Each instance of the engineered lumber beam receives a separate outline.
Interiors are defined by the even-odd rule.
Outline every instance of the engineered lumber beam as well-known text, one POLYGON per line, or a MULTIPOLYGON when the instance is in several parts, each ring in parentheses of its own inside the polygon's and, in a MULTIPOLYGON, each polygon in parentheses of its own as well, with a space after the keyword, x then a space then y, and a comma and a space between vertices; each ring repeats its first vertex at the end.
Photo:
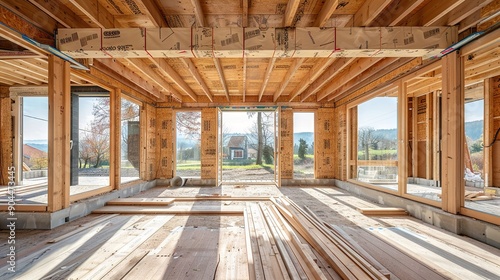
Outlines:
POLYGON ((48 140, 50 144, 48 151, 48 170, 51 175, 48 179, 48 211, 52 212, 69 207, 70 173, 70 141, 71 137, 70 132, 70 113, 71 109, 70 98, 70 64, 53 55, 49 55, 48 59, 49 63, 48 99, 50 104, 49 109, 48 140))
POLYGON ((219 78, 224 92, 227 100, 229 103, 230 99, 229 92, 223 71, 221 64, 219 59, 214 57, 213 59, 214 63, 215 66, 218 73, 219 78))
POLYGON ((399 24, 410 14, 425 1, 423 0, 406 0, 404 1, 395 1, 388 6, 383 13, 380 14, 378 18, 377 18, 372 22, 371 26, 395 26, 399 24))
POLYGON ((459 24, 463 20, 477 11, 481 9, 492 2, 494 0, 470 0, 462 3, 455 8, 447 14, 438 20, 432 24, 438 26, 451 26, 459 24))
MULTIPOLYGON (((48 39, 51 39, 54 31, 57 27, 57 22, 53 19, 48 17, 43 20, 33 20, 32 16, 40 13, 40 9, 27 1, 9 0, 2 0, 0 4, 0 14, 2 14, 2 23, 8 26, 15 27, 16 30, 40 42, 40 39, 46 39, 42 42, 48 43, 48 39)), ((53 45, 53 42, 49 44, 53 45)))
POLYGON ((156 27, 164 27, 168 26, 168 25, 164 16, 161 11, 161 10, 157 5, 155 0, 141 0, 141 1, 145 8, 145 13, 148 17, 153 23, 156 27))

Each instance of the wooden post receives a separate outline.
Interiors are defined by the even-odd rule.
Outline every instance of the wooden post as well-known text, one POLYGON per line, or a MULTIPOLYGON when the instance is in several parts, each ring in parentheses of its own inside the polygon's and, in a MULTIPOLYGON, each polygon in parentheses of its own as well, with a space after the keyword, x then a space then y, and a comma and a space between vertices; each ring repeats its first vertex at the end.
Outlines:
MULTIPOLYGON (((9 89, 6 87, 1 87, 0 90, 0 153, 0 166, 3 170, 0 170, 0 185, 4 186, 8 184, 9 180, 8 171, 7 173, 9 167, 13 166, 13 152, 12 124, 11 109, 12 103, 9 94, 9 89)), ((16 170, 16 174, 21 171, 16 170)))
POLYGON ((398 85, 398 151, 398 191, 399 195, 403 195, 403 193, 406 193, 407 187, 408 165, 407 167, 408 159, 408 133, 407 129, 408 121, 408 102, 406 82, 400 81, 398 85))
POLYGON ((442 210, 455 214, 458 213, 460 208, 464 202, 464 157, 463 153, 464 141, 464 116, 463 118, 464 106, 463 74, 464 72, 463 61, 457 51, 442 58, 442 71, 443 75, 442 82, 443 89, 442 98, 442 113, 443 123, 442 128, 443 132, 442 145, 442 210))
POLYGON ((434 93, 432 92, 426 95, 426 102, 427 106, 426 117, 427 121, 426 128, 426 170, 425 178, 429 180, 433 180, 433 159, 435 155, 433 152, 433 144, 434 140, 433 138, 434 124, 433 117, 434 105, 433 101, 434 97, 434 93))
POLYGON ((293 179, 293 116, 293 111, 289 109, 285 109, 281 111, 280 118, 280 129, 279 127, 280 135, 280 155, 281 179, 293 179))
POLYGON ((344 104, 336 109, 337 115, 337 150, 336 148, 337 154, 337 174, 336 178, 343 181, 347 181, 347 150, 354 147, 347 147, 347 106, 344 104))
POLYGON ((483 142, 485 146, 484 151, 484 173, 485 187, 491 187, 493 182, 492 163, 493 147, 488 147, 492 141, 494 136, 495 131, 492 129, 494 126, 494 113, 492 99, 492 94, 493 90, 492 86, 493 82, 492 79, 484 79, 484 125, 483 142))
POLYGON ((158 144, 157 145, 157 161, 158 171, 157 178, 165 179, 172 178, 173 172, 173 164, 175 159, 173 146, 174 144, 174 133, 173 110, 170 108, 157 108, 157 129, 156 127, 158 144))
POLYGON ((69 207, 70 167, 70 113, 71 109, 70 102, 70 64, 53 55, 49 55, 48 59, 49 63, 48 84, 49 115, 48 134, 49 141, 48 154, 48 211, 52 212, 69 207))
POLYGON ((217 108, 203 108, 201 112, 202 125, 201 130, 201 179, 215 179, 217 175, 217 150, 218 138, 217 121, 217 108))
POLYGON ((110 171, 110 185, 115 189, 120 189, 121 177, 121 90, 117 88, 110 92, 110 171))
POLYGON ((314 139, 315 147, 314 151, 315 155, 315 178, 334 179, 334 161, 333 163, 335 149, 334 144, 334 134, 333 130, 335 122, 334 108, 319 108, 315 114, 315 122, 314 139))
MULTIPOLYGON (((486 146, 492 144, 495 135, 500 128, 500 76, 497 76, 490 79, 489 84, 489 103, 490 117, 489 115, 490 125, 488 129, 489 130, 485 130, 485 134, 489 134, 489 142, 484 141, 486 146)), ((491 187, 500 187, 500 135, 498 134, 497 139, 491 147, 487 149, 491 160, 490 167, 491 187)))

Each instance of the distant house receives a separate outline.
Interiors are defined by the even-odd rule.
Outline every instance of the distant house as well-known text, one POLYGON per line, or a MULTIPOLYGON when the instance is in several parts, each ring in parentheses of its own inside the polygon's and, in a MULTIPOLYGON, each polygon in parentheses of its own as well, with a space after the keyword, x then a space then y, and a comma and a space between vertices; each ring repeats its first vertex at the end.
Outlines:
POLYGON ((31 169, 46 169, 48 166, 48 156, 47 152, 41 150, 31 146, 27 144, 23 144, 23 162, 31 169))
POLYGON ((248 140, 246 136, 231 136, 228 143, 229 159, 232 160, 240 160, 247 159, 248 157, 248 140))

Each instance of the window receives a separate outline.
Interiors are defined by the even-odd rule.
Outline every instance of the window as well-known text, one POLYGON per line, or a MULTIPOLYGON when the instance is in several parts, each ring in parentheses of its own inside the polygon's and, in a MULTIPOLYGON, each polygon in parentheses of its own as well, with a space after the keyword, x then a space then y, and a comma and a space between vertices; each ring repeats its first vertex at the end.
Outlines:
POLYGON ((121 183, 139 179, 140 163, 140 108, 138 104, 122 98, 121 103, 121 154, 120 169, 121 183))
POLYGON ((234 150, 233 153, 233 158, 243 158, 243 151, 241 150, 234 150))

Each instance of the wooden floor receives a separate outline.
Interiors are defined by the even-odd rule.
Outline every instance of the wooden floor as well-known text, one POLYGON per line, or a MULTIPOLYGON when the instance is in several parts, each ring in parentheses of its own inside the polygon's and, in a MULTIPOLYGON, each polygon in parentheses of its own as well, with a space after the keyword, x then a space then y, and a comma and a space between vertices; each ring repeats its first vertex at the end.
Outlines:
MULTIPOLYGON (((115 213, 133 206, 136 212, 125 214, 93 214, 49 231, 35 230, 16 231, 17 262, 15 275, 7 271, 6 258, 0 259, 0 279, 253 279, 300 279, 312 274, 325 279, 342 279, 336 267, 332 266, 314 246, 315 240, 308 240, 305 233, 295 232, 303 252, 298 252, 282 230, 264 225, 272 215, 273 203, 266 198, 286 196, 299 207, 307 206, 318 219, 349 244, 350 250, 356 252, 383 274, 389 274, 391 279, 500 279, 500 250, 469 238, 455 235, 424 223, 408 216, 380 216, 364 215, 355 209, 378 208, 382 206, 358 198, 340 189, 323 187, 311 188, 277 188, 273 186, 239 186, 208 187, 188 187, 178 188, 156 187, 134 197, 147 199, 136 200, 136 205, 113 205, 115 213), (146 206, 137 205, 152 199, 165 204, 161 207, 152 205, 146 206), (189 209, 196 209, 198 214, 190 214, 189 209), (295 264, 296 269, 289 269, 290 264, 295 264)), ((0 257, 8 254, 7 231, 1 231, 0 257)), ((310 232, 318 232, 317 228, 310 227, 310 232)), ((332 244, 321 246, 331 250, 332 244)))

